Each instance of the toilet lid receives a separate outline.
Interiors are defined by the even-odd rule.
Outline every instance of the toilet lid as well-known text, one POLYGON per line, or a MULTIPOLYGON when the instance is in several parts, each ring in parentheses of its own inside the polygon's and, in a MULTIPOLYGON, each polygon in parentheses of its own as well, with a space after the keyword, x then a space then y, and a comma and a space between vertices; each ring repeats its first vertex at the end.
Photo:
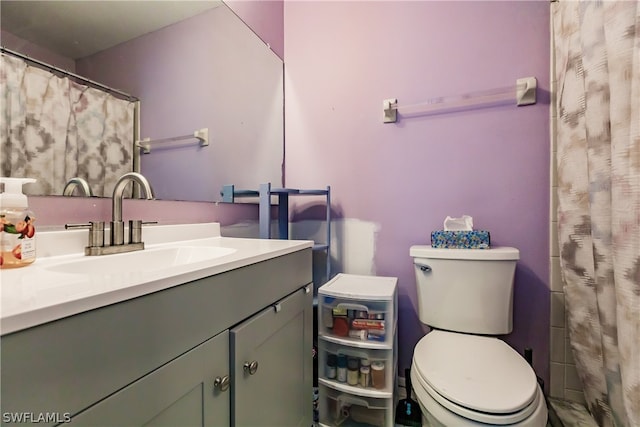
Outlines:
POLYGON ((537 393, 537 383, 535 373, 525 359, 504 342, 496 338, 441 331, 432 331, 419 341, 414 350, 413 362, 415 370, 432 389, 446 399, 456 404, 472 410, 493 414, 507 414, 519 411, 531 404, 537 393))

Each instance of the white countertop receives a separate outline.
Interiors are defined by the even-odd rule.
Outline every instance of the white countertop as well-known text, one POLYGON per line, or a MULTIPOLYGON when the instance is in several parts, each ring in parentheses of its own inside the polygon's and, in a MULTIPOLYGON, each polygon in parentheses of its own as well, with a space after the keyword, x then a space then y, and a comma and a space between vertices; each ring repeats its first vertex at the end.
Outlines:
MULTIPOLYGON (((0 270, 0 330, 3 335, 104 306, 140 296, 286 254, 312 247, 312 241, 250 239, 221 237, 219 224, 162 225, 145 227, 143 234, 146 252, 174 246, 229 248, 235 251, 227 255, 176 266, 157 265, 157 270, 129 271, 98 271, 87 273, 52 272, 49 268, 71 262, 98 257, 86 257, 83 251, 87 241, 87 230, 77 230, 42 232, 37 234, 36 248, 38 257, 34 263, 26 267, 0 270)), ((100 257, 126 257, 126 253, 100 257)))

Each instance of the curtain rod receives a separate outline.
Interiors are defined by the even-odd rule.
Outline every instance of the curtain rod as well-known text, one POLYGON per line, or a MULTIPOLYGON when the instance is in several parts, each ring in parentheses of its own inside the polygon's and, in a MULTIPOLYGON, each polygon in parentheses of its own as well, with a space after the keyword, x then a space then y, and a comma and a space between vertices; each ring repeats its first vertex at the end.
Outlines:
POLYGON ((1 52, 8 54, 34 64, 45 68, 50 71, 60 73, 67 76, 107 92, 118 95, 130 101, 139 101, 139 98, 97 82, 54 66, 20 53, 1 46, 0 47, 1 52))

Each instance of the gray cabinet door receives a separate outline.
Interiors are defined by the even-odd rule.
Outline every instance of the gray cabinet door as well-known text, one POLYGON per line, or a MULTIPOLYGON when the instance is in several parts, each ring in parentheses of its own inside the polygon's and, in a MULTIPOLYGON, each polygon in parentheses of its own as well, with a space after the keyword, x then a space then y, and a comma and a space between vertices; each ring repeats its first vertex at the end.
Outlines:
POLYGON ((231 330, 232 407, 232 426, 241 427, 276 426, 280 427, 307 426, 312 425, 312 345, 313 321, 311 284, 255 315, 231 330))
POLYGON ((195 426, 228 426, 230 422, 230 393, 228 389, 224 391, 218 386, 214 386, 217 377, 222 379, 229 374, 229 332, 225 331, 191 350, 75 416, 72 420, 72 425, 85 426, 195 426))

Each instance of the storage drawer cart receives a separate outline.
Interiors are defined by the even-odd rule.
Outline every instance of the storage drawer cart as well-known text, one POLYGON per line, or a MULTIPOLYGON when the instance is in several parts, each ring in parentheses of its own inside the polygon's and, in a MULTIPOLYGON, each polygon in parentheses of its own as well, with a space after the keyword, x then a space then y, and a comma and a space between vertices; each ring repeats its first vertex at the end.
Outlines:
POLYGON ((390 427, 394 426, 395 382, 397 374, 397 278, 344 274, 340 273, 318 289, 318 344, 319 420, 321 426, 357 426, 390 427))

